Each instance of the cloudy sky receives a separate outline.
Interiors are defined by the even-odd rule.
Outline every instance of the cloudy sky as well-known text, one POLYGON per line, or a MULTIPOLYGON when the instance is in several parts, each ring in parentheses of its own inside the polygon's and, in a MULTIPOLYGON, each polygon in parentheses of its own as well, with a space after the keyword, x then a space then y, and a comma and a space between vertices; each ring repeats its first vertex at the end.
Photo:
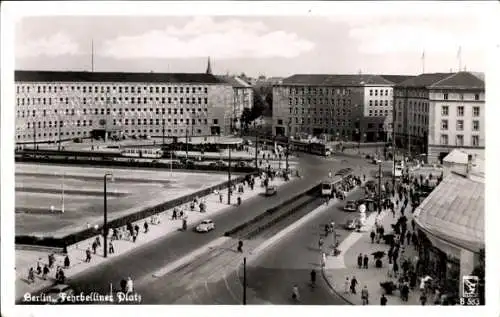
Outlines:
POLYGON ((485 71, 488 46, 493 44, 485 31, 491 26, 486 5, 467 2, 400 4, 389 2, 380 3, 359 2, 338 4, 324 3, 307 7, 253 5, 249 7, 225 6, 225 11, 214 9, 185 11, 190 8, 169 7, 166 3, 154 10, 146 6, 125 9, 114 6, 113 15, 106 15, 106 11, 98 6, 87 7, 86 16, 77 16, 78 8, 43 13, 17 19, 15 26, 15 69, 48 70, 91 70, 91 43, 94 43, 94 71, 110 71, 201 72, 205 70, 207 57, 211 56, 213 71, 219 74, 244 72, 248 75, 287 76, 296 73, 358 73, 413 74, 422 72, 422 55, 425 50, 425 72, 443 72, 458 68, 458 51, 461 46, 462 65, 473 71, 485 71))

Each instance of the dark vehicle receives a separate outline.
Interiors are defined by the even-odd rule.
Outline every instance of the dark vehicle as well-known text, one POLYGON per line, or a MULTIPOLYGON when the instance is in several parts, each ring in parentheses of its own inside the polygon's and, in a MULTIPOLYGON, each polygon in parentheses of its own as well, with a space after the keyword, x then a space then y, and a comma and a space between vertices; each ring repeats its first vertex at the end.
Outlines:
POLYGON ((354 230, 356 229, 357 221, 354 219, 349 219, 349 221, 348 219, 344 225, 344 229, 349 230, 354 230))

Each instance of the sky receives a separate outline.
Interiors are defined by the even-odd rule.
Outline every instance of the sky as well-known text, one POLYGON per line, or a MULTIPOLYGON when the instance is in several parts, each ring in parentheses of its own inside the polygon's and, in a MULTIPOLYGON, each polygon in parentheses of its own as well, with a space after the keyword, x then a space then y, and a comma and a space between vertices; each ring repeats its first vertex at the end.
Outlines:
POLYGON ((54 10, 18 18, 15 24, 15 68, 30 70, 92 70, 92 41, 94 49, 94 71, 155 72, 205 72, 208 55, 211 59, 213 72, 217 74, 245 74, 249 76, 288 76, 299 73, 339 74, 343 73, 416 74, 424 72, 445 72, 458 70, 460 54, 462 68, 473 71, 485 71, 488 46, 493 45, 487 31, 491 27, 488 8, 482 3, 465 2, 401 4, 390 2, 353 2, 349 3, 322 3, 310 6, 252 5, 246 7, 230 6, 224 10, 211 7, 204 11, 165 4, 153 10, 136 5, 135 10, 107 6, 113 15, 106 14, 106 10, 99 10, 99 5, 87 8, 84 16, 75 14, 83 10, 63 10, 55 6, 54 10))

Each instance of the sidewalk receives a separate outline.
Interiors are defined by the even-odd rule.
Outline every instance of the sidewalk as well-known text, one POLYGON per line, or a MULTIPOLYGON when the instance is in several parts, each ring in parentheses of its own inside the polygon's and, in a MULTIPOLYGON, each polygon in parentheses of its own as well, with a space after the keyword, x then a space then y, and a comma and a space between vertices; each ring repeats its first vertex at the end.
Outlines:
MULTIPOLYGON (((324 276, 331 288, 346 301, 354 305, 362 305, 361 294, 361 289, 366 285, 369 292, 369 305, 380 305, 380 298, 384 291, 379 283, 392 280, 396 283, 396 279, 388 277, 388 271, 389 267, 387 254, 389 250, 389 245, 383 244, 371 243, 370 233, 374 225, 377 214, 376 212, 367 217, 365 232, 353 232, 346 237, 339 246, 341 253, 338 257, 328 256, 324 270, 324 276), (354 275, 358 282, 357 289, 357 294, 346 293, 345 288, 346 276, 351 280, 354 275), (357 265, 357 258, 360 253, 369 257, 369 269, 359 269, 357 265), (382 259, 382 268, 375 268, 375 265, 372 253, 377 251, 384 251, 385 255, 382 259)), ((409 297, 407 302, 401 301, 398 290, 392 295, 386 295, 387 300, 387 305, 420 305, 419 297, 418 284, 416 289, 410 289, 409 297)), ((386 234, 392 231, 391 224, 395 223, 400 215, 400 211, 396 211, 396 218, 393 218, 391 211, 383 211, 380 218, 386 234)), ((403 256, 406 258, 413 258, 418 255, 417 251, 413 245, 407 246, 405 241, 404 252, 402 246, 398 263, 403 256)), ((411 221, 414 217, 411 213, 411 206, 408 206, 404 213, 408 219, 408 230, 412 232, 411 221)))
MULTIPOLYGON (((41 267, 48 263, 48 252, 25 250, 16 250, 16 300, 28 292, 33 293, 53 285, 55 281, 55 268, 58 266, 63 266, 65 255, 55 253, 56 261, 45 281, 35 273, 35 282, 30 285, 27 281, 28 269, 32 267, 36 270, 37 262, 40 262, 41 267)), ((182 220, 171 220, 173 209, 169 209, 159 214, 160 224, 152 224, 148 220, 149 226, 148 233, 144 233, 144 219, 132 224, 137 224, 140 228, 140 232, 135 243, 131 240, 116 240, 112 242, 116 253, 107 255, 109 259, 115 258, 152 241, 181 229, 182 225, 182 220)), ((240 193, 234 192, 230 206, 227 205, 227 195, 223 194, 223 202, 219 202, 219 196, 217 192, 199 199, 207 204, 206 212, 201 213, 197 206, 193 212, 189 208, 189 203, 182 205, 177 208, 184 211, 188 221, 188 228, 204 219, 211 218, 220 213, 225 212, 236 205, 237 197, 241 197, 243 202, 256 196, 263 192, 264 188, 260 187, 260 180, 258 176, 255 180, 255 186, 253 191, 249 186, 244 186, 244 193, 240 193)), ((71 263, 70 267, 64 270, 66 278, 69 278, 101 263, 107 260, 103 256, 103 247, 98 247, 96 255, 92 254, 92 258, 90 263, 85 262, 85 252, 89 247, 92 251, 91 245, 95 241, 95 237, 89 239, 68 247, 68 255, 71 263)), ((269 183, 276 186, 280 186, 286 183, 282 178, 276 178, 269 183)), ((289 182, 294 180, 293 176, 289 182)), ((102 244, 103 239, 100 236, 102 244)))

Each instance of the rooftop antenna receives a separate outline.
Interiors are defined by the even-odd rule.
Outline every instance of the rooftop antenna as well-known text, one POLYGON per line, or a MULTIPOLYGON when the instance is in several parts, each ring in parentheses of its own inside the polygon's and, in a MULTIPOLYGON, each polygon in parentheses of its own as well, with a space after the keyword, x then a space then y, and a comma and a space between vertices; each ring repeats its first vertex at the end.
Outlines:
POLYGON ((421 58, 422 62, 422 74, 426 73, 425 72, 425 50, 423 50, 421 58))
POLYGON ((91 41, 91 71, 94 72, 94 51, 93 38, 91 41))
POLYGON ((462 68, 462 50, 461 46, 459 46, 457 54, 458 62, 458 72, 460 72, 462 68))

